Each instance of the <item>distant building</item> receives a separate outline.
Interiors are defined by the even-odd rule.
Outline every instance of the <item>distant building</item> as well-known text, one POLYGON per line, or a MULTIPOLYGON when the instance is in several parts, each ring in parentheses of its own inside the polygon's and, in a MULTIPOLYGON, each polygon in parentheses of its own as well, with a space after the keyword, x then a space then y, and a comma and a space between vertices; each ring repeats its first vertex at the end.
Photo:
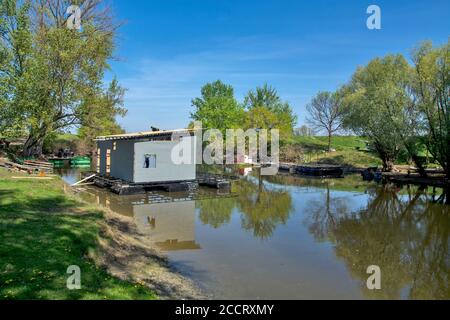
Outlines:
POLYGON ((134 183, 145 183, 176 182, 196 180, 196 142, 192 130, 174 130, 172 131, 156 131, 97 137, 95 140, 97 144, 97 173, 101 175, 134 183), (176 164, 172 159, 172 152, 175 146, 179 144, 181 140, 190 146, 190 154, 191 158, 188 164, 176 164), (180 139, 173 139, 177 137, 180 139))

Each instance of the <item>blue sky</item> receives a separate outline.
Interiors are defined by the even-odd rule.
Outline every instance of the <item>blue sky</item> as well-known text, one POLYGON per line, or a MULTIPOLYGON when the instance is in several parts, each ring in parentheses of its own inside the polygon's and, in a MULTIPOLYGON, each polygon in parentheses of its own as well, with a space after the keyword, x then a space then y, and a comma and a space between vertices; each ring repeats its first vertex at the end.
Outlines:
POLYGON ((237 99, 241 101, 249 90, 267 83, 276 88, 282 98, 290 103, 299 118, 299 125, 304 124, 306 104, 317 91, 334 90, 347 81, 358 65, 363 65, 373 58, 391 53, 402 53, 408 55, 413 47, 423 40, 431 40, 437 44, 444 44, 450 35, 450 0, 347 1, 329 0, 302 1, 230 0, 111 0, 116 19, 125 23, 119 30, 116 58, 111 64, 112 69, 107 76, 107 81, 114 75, 127 90, 125 104, 129 111, 127 117, 118 120, 127 131, 140 131, 149 129, 151 125, 164 129, 184 128, 190 120, 191 100, 199 95, 202 84, 219 79, 234 86, 237 99), (366 8, 372 4, 380 5, 382 12, 382 30, 368 30, 366 26, 366 8))

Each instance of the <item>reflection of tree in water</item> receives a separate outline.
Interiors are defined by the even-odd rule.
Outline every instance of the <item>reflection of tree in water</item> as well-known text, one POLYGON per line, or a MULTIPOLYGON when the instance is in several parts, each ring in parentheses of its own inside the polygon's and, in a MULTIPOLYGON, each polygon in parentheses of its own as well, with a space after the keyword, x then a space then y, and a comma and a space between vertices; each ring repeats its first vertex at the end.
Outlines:
POLYGON ((352 275, 356 278, 361 279, 362 289, 369 298, 398 299, 405 296, 411 299, 450 299, 450 207, 430 203, 420 189, 415 195, 410 192, 408 197, 400 197, 397 190, 387 187, 377 189, 370 197, 367 207, 356 212, 340 215, 335 212, 318 207, 314 210, 312 218, 312 225, 323 223, 321 227, 311 227, 310 231, 320 240, 325 234, 336 246, 336 254, 344 260, 352 275), (369 265, 379 265, 382 272, 382 290, 373 291, 366 289, 366 281, 368 277, 366 270, 369 265), (324 216, 318 219, 319 211, 324 216), (331 213, 334 217, 327 217, 331 213))
POLYGON ((327 184, 325 192, 325 199, 315 200, 310 201, 307 212, 310 212, 309 231, 314 234, 317 240, 321 242, 324 241, 333 236, 329 231, 334 229, 339 218, 348 212, 347 203, 347 199, 338 198, 334 198, 331 196, 329 183, 327 184))
POLYGON ((259 238, 264 239, 270 238, 278 225, 286 223, 290 215, 292 208, 292 200, 289 192, 282 190, 273 190, 266 188, 260 176, 257 184, 247 180, 241 180, 239 188, 238 205, 243 214, 241 218, 242 222, 242 227, 246 230, 252 230, 254 235, 259 238))
POLYGON ((202 222, 215 228, 218 228, 230 222, 232 213, 234 208, 238 208, 242 212, 241 220, 242 228, 246 230, 253 231, 254 236, 263 239, 270 238, 278 225, 286 223, 290 215, 292 206, 292 200, 290 195, 287 191, 271 190, 266 187, 261 179, 257 180, 259 181, 243 179, 235 182, 237 198, 216 199, 197 201, 197 206, 199 209, 199 217, 202 222))
POLYGON ((216 229, 224 225, 229 223, 231 219, 232 212, 236 205, 236 199, 232 198, 220 198, 216 199, 212 199, 197 201, 197 207, 199 210, 199 218, 202 223, 209 225, 216 229))

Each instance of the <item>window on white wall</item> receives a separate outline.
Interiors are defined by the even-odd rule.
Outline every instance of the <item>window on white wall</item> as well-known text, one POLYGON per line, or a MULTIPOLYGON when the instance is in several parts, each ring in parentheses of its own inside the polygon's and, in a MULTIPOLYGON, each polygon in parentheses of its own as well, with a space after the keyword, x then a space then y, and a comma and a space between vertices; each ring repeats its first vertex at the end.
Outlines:
POLYGON ((146 154, 144 157, 144 168, 148 169, 151 168, 156 168, 156 155, 152 155, 146 154))

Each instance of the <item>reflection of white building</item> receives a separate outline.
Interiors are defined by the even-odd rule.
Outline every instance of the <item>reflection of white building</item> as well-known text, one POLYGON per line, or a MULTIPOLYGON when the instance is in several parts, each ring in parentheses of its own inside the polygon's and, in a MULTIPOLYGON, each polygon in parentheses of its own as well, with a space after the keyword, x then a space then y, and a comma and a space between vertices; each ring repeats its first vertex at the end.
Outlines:
POLYGON ((183 201, 158 204, 145 204, 133 205, 133 210, 135 222, 139 231, 148 236, 150 240, 163 250, 169 251, 180 250, 189 250, 200 249, 199 245, 195 243, 195 201, 183 201))
MULTIPOLYGON (((88 192, 82 194, 84 200, 104 206, 114 212, 124 216, 133 217, 137 227, 140 232, 145 235, 160 248, 167 251, 200 249, 199 245, 195 243, 195 201, 185 201, 185 198, 173 199, 174 202, 164 203, 149 203, 148 195, 136 195, 121 197, 97 188, 90 188, 88 192)), ((170 198, 175 197, 172 193, 170 198)))

